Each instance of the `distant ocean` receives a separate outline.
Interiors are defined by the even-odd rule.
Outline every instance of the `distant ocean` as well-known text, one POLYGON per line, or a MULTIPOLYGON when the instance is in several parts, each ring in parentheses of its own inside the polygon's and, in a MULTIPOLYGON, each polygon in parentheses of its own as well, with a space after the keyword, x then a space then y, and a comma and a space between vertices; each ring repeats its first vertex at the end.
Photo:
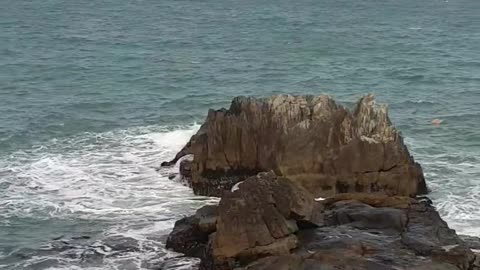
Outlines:
POLYGON ((176 179, 167 179, 174 169, 155 171, 160 162, 172 157, 198 128, 209 109, 228 106, 231 98, 238 95, 261 96, 284 93, 303 94, 327 93, 348 106, 366 92, 376 93, 378 102, 389 103, 391 119, 402 132, 413 155, 423 166, 435 205, 449 224, 461 234, 480 235, 480 1, 476 0, 315 0, 128 0, 120 1, 2 0, 0 13, 0 269, 119 269, 191 269, 194 262, 164 249, 165 238, 176 220, 213 199, 195 196, 176 179), (444 121, 438 127, 430 123, 435 117, 444 121))

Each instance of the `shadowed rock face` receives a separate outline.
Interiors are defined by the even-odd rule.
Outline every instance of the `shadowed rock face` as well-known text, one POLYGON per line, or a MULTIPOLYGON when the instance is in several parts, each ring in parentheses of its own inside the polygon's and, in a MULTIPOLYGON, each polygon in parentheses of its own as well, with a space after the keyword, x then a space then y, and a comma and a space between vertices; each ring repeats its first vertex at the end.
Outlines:
POLYGON ((168 165, 175 162, 184 155, 194 154, 191 170, 192 177, 191 184, 196 194, 215 196, 220 196, 224 190, 229 189, 236 183, 259 172, 273 170, 276 174, 285 176, 300 184, 317 196, 329 196, 337 193, 356 192, 381 192, 391 195, 413 196, 427 191, 421 168, 410 155, 398 131, 392 126, 388 117, 386 106, 376 106, 372 95, 361 98, 352 112, 336 104, 329 96, 298 96, 283 95, 262 99, 238 97, 233 100, 230 109, 211 110, 204 124, 172 162, 166 162, 162 165, 168 165))

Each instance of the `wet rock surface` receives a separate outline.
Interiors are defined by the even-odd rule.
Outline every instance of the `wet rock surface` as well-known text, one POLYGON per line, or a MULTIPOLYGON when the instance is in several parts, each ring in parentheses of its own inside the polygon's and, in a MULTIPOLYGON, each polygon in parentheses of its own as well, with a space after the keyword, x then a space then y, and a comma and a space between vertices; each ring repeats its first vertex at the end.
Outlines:
POLYGON ((225 192, 217 208, 203 209, 187 219, 195 220, 195 226, 185 226, 185 221, 179 222, 170 236, 168 241, 177 241, 182 249, 170 248, 188 254, 193 254, 201 259, 200 269, 249 269, 253 270, 302 269, 414 269, 420 270, 435 269, 456 269, 469 270, 478 269, 478 256, 470 249, 477 243, 475 238, 465 242, 444 222, 429 201, 424 198, 415 198, 367 193, 352 193, 340 194, 316 202, 311 193, 294 181, 277 176, 272 172, 257 175, 246 180, 233 192, 225 192), (178 237, 178 233, 186 228, 189 230, 188 237, 178 237), (208 225, 207 229, 199 230, 202 217, 208 225), (196 240, 200 244, 192 245, 196 240), (203 247, 203 253, 197 251, 203 247))
POLYGON ((166 243, 166 248, 171 249, 177 252, 182 253, 190 257, 203 258, 205 257, 206 247, 208 240, 209 234, 216 230, 217 210, 218 207, 214 205, 207 205, 197 210, 195 215, 183 218, 177 221, 173 230, 168 237, 166 243))
POLYGON ((191 184, 192 174, 192 165, 193 157, 190 156, 190 157, 183 158, 180 162, 179 166, 179 170, 180 174, 185 181, 191 184))
POLYGON ((238 182, 263 171, 273 170, 277 175, 282 175, 300 184, 317 196, 330 196, 337 193, 366 192, 380 192, 390 195, 412 196, 427 192, 422 170, 410 155, 399 133, 391 124, 385 106, 376 106, 372 95, 361 98, 352 112, 338 105, 329 96, 299 96, 281 95, 263 99, 238 97, 233 100, 229 109, 211 110, 204 124, 172 161, 164 162, 164 166, 175 164, 182 157, 189 154, 194 156, 192 163, 184 166, 184 175, 191 175, 191 184, 195 193, 200 195, 219 196, 238 182))

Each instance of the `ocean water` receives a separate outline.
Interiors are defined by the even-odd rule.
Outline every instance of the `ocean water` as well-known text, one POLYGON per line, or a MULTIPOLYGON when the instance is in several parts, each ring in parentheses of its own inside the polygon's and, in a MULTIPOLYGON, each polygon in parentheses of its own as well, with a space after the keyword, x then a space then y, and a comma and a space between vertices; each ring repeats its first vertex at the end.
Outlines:
POLYGON ((480 0, 366 0, 362 1, 264 0, 128 0, 120 1, 2 0, 0 12, 0 269, 191 269, 196 263, 164 249, 165 238, 176 219, 192 213, 197 207, 216 200, 195 195, 177 179, 168 179, 175 168, 156 170, 161 161, 171 158, 198 128, 209 108, 227 107, 232 97, 239 95, 264 96, 283 93, 306 94, 327 93, 349 106, 365 92, 375 93, 379 102, 389 104, 391 119, 402 132, 413 155, 423 166, 434 202, 445 220, 460 233, 480 236, 480 0), (430 124, 435 117, 444 120, 438 127, 430 124))

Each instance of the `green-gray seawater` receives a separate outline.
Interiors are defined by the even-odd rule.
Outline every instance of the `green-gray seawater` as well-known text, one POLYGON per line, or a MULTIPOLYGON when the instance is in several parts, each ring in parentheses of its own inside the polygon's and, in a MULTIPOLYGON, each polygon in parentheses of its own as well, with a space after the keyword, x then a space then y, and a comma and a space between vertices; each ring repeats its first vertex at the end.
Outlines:
POLYGON ((391 119, 402 132, 413 155, 423 166, 434 202, 444 218, 457 232, 480 236, 480 0, 366 0, 362 1, 262 0, 128 0, 120 1, 2 0, 0 11, 0 269, 190 269, 195 262, 183 258, 167 259, 178 256, 164 249, 165 238, 175 221, 212 199, 195 196, 177 180, 169 180, 168 176, 173 170, 155 170, 161 161, 171 158, 196 130, 210 108, 228 106, 232 97, 239 95, 265 96, 279 93, 308 94, 328 93, 348 106, 364 93, 374 92, 379 102, 389 104, 391 119), (436 118, 443 120, 441 125, 433 126, 430 121, 436 118))

